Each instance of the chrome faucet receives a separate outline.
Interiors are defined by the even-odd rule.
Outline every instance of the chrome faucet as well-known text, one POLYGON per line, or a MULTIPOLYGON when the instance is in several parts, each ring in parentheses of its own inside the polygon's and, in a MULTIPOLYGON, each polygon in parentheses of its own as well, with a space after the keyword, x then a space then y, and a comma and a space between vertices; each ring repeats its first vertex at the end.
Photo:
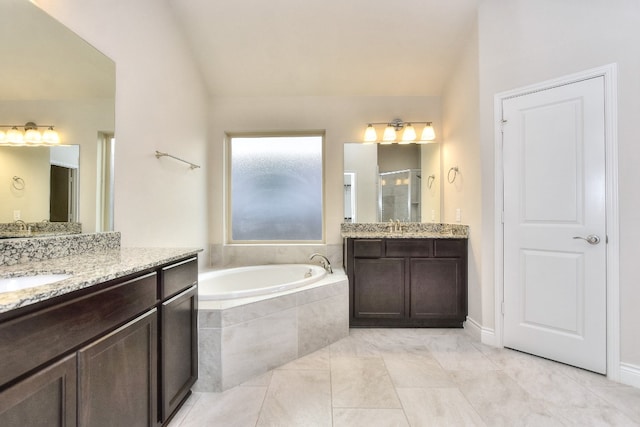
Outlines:
POLYGON ((331 265, 327 257, 321 254, 317 253, 313 253, 309 258, 309 260, 313 260, 316 256, 321 258, 321 263, 324 268, 327 272, 331 274, 333 273, 331 265))
POLYGON ((25 231, 27 228, 26 223, 22 220, 15 220, 14 223, 19 226, 19 230, 21 231, 25 231))

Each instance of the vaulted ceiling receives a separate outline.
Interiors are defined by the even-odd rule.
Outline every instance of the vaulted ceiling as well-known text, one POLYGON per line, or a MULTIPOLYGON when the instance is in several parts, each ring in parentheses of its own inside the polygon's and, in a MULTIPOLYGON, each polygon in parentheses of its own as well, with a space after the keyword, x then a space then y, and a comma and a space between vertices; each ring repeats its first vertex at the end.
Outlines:
POLYGON ((181 0, 168 0, 189 42, 210 92, 213 96, 297 96, 370 95, 382 96, 439 95, 464 43, 475 26, 478 0, 181 0))

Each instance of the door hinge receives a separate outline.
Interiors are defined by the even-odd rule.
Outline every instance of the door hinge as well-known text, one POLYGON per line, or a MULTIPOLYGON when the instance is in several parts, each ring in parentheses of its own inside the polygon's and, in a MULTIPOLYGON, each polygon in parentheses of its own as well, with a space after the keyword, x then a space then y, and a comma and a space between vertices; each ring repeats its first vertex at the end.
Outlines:
POLYGON ((505 216, 504 211, 501 211, 501 223, 504 224, 505 220, 505 216))
POLYGON ((502 133, 504 131, 504 127, 505 125, 508 121, 506 119, 502 119, 501 121, 500 119, 500 129, 502 133))
POLYGON ((502 301, 501 304, 501 313, 503 316, 505 312, 504 307, 504 301, 502 301))

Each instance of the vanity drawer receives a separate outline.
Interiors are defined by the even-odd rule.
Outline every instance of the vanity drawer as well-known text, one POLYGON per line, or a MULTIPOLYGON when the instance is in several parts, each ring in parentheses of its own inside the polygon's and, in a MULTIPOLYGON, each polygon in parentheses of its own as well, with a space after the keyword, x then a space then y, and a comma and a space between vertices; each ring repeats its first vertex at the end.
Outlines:
POLYGON ((434 241, 434 257, 461 257, 466 256, 467 250, 467 239, 439 239, 434 241))
POLYGON ((162 268, 161 273, 161 293, 161 299, 164 299, 196 284, 198 279, 197 256, 178 263, 162 268))
POLYGON ((354 243, 353 249, 354 257, 359 258, 379 258, 384 256, 383 245, 383 241, 380 239, 361 239, 357 240, 354 240, 353 245, 354 243))
POLYGON ((5 383, 47 362, 128 321, 156 304, 157 300, 157 274, 154 272, 82 297, 20 317, 5 322, 0 325, 0 353, 2 357, 0 368, 0 385, 5 383))
POLYGON ((433 256, 433 240, 429 239, 388 239, 386 242, 386 257, 429 257, 433 256))

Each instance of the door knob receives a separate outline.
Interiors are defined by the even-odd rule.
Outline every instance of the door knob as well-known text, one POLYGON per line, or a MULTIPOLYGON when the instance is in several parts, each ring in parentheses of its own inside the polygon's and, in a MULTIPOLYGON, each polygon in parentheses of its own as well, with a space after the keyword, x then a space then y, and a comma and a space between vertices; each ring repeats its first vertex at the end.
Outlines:
POLYGON ((601 240, 599 236, 593 234, 586 237, 587 238, 579 236, 574 236, 573 239, 580 239, 584 240, 590 244, 592 245, 596 245, 601 242, 599 241, 601 240))

